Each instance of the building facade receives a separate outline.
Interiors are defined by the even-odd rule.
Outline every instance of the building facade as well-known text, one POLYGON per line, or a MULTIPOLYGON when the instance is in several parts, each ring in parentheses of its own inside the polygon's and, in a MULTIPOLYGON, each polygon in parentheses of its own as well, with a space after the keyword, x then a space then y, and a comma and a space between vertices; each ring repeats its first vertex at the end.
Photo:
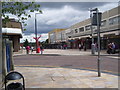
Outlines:
POLYGON ((50 44, 49 48, 60 48, 60 46, 64 41, 65 43, 66 38, 65 35, 66 37, 65 30, 66 29, 55 29, 53 30, 49 32, 48 31, 48 36, 49 46, 50 44))
POLYGON ((22 33, 23 29, 22 31, 22 26, 20 22, 19 22, 14 19, 10 19, 10 21, 5 24, 3 22, 2 35, 3 33, 3 38, 7 38, 13 42, 13 46, 14 52, 18 52, 20 48, 20 38, 22 38, 22 33))
MULTIPOLYGON (((102 13, 102 16, 100 29, 101 49, 105 49, 107 48, 107 44, 110 42, 115 42, 116 46, 116 48, 119 48, 120 46, 120 24, 119 26, 120 20, 120 13, 118 12, 118 8, 120 8, 120 6, 117 7, 102 13)), ((69 27, 69 28, 65 30, 65 34, 66 40, 64 40, 70 47, 71 48, 78 48, 78 45, 81 44, 81 45, 87 47, 85 48, 91 49, 92 38, 91 35, 91 19, 89 18, 85 20, 75 24, 69 27)), ((97 43, 97 26, 92 26, 93 32, 94 43, 97 43)), ((63 37, 59 37, 59 39, 61 38, 63 37)), ((61 32, 60 32, 58 33, 63 33, 61 32)), ((62 43, 62 38, 61 41, 62 43)))

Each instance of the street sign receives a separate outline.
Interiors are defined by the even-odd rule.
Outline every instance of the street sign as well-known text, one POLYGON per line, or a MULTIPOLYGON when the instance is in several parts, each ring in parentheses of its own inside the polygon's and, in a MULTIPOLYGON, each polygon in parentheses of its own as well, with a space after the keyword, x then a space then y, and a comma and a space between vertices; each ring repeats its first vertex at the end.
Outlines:
MULTIPOLYGON (((98 26, 97 25, 97 13, 93 13, 92 21, 92 25, 98 26)), ((98 25, 101 26, 101 21, 102 13, 100 12, 98 12, 98 25)))

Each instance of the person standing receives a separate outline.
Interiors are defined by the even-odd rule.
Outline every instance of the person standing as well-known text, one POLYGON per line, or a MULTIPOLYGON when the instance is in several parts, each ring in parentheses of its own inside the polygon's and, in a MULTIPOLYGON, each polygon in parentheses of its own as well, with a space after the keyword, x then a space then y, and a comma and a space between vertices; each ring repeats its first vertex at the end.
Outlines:
POLYGON ((41 44, 40 47, 41 54, 43 54, 43 46, 41 44))
POLYGON ((114 42, 112 42, 112 54, 115 54, 115 49, 116 47, 114 42))
POLYGON ((32 45, 31 48, 31 55, 34 50, 34 47, 32 45))
POLYGON ((96 53, 98 50, 98 44, 96 43, 95 42, 94 46, 96 53))
POLYGON ((107 47, 108 49, 107 48, 107 53, 110 54, 112 53, 112 43, 109 43, 107 47))

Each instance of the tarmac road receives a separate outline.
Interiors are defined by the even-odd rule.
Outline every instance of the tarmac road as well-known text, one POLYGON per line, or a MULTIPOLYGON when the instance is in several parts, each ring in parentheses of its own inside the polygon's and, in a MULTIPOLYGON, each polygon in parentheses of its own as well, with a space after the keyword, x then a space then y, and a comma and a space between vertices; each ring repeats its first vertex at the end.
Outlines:
MULTIPOLYGON (((14 64, 17 66, 33 66, 48 67, 58 67, 73 68, 83 69, 96 70, 97 72, 97 56, 83 55, 74 55, 70 56, 69 54, 69 56, 65 55, 51 54, 37 55, 33 54, 35 55, 24 55, 14 56, 14 64)), ((105 56, 101 56, 101 71, 106 72, 108 72, 114 74, 118 74, 118 59, 114 58, 107 57, 105 56)))

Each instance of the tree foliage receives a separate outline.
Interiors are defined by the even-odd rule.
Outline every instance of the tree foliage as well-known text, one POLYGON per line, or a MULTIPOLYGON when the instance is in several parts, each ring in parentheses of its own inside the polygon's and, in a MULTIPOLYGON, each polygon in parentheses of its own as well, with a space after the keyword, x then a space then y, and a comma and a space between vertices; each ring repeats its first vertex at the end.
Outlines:
POLYGON ((23 45, 25 47, 29 45, 29 43, 27 39, 26 39, 23 45))
POLYGON ((18 20, 21 21, 25 27, 27 24, 25 22, 25 20, 28 20, 26 19, 31 18, 31 14, 30 16, 29 12, 33 12, 36 11, 42 13, 42 11, 40 9, 40 5, 35 3, 36 2, 2 2, 2 15, 4 18, 5 19, 3 23, 5 23, 9 21, 9 16, 6 14, 11 14, 16 16, 20 19, 18 20))

